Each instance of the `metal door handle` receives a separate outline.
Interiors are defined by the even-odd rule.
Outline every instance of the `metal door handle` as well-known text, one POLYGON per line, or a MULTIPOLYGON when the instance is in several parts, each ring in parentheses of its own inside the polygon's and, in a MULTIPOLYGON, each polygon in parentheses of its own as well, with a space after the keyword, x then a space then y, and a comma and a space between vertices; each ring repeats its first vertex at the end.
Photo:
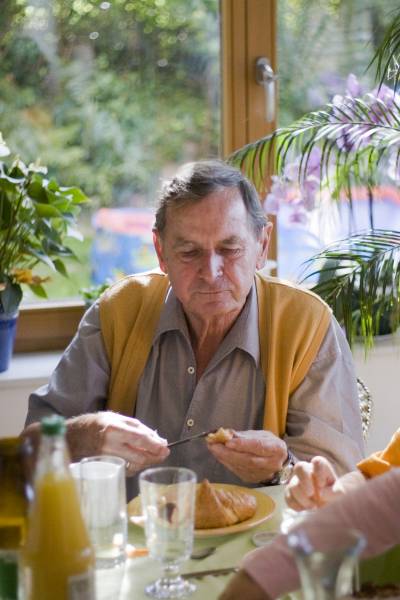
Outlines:
POLYGON ((256 60, 256 82, 264 87, 265 97, 265 114, 266 122, 270 123, 270 122, 274 121, 275 115, 276 91, 276 82, 278 78, 275 74, 267 58, 261 57, 256 60))

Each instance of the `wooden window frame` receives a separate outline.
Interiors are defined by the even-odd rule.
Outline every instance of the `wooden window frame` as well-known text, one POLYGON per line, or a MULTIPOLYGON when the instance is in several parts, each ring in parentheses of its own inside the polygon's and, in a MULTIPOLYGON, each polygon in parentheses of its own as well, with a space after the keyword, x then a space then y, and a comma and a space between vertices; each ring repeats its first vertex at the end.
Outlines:
MULTIPOLYGON (((264 89, 255 82, 255 63, 257 58, 263 56, 268 58, 274 71, 276 71, 276 0, 220 0, 221 28, 222 117, 222 153, 225 157, 242 146, 273 131, 275 123, 265 123, 264 89)), ((64 349, 73 337, 85 309, 84 303, 80 301, 55 302, 21 307, 16 336, 15 352, 26 352, 64 349)), ((276 237, 274 234, 270 247, 270 258, 276 258, 276 237)))

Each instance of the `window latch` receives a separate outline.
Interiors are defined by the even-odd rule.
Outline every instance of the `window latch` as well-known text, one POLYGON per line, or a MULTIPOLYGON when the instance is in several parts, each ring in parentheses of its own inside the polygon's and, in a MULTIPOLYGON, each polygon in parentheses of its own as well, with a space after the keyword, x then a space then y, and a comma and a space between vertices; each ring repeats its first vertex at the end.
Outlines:
POLYGON ((276 112, 276 82, 278 77, 274 72, 268 59, 264 57, 259 57, 256 61, 256 83, 264 87, 265 99, 265 116, 266 122, 270 123, 274 121, 276 112))

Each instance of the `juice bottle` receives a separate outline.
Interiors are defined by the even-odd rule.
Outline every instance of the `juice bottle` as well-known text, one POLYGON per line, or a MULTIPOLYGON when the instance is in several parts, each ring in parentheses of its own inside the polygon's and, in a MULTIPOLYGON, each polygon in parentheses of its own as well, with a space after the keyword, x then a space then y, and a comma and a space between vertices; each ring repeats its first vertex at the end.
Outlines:
POLYGON ((63 418, 56 415, 42 419, 41 428, 41 441, 34 482, 35 493, 33 502, 29 512, 27 537, 24 552, 25 590, 26 600, 94 600, 94 556, 89 537, 81 512, 77 488, 68 468, 68 455, 65 439, 65 424, 63 418))
POLYGON ((21 597, 20 557, 21 549, 25 537, 27 510, 27 503, 24 492, 24 479, 22 459, 22 449, 18 438, 5 438, 0 440, 0 600, 16 600, 21 597))

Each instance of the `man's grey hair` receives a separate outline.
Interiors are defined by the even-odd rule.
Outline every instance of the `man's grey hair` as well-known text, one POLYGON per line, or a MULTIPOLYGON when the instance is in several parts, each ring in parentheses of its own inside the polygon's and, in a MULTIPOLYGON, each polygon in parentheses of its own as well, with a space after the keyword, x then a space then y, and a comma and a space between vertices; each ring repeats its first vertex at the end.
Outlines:
POLYGON ((208 160, 188 163, 181 168, 173 179, 166 182, 161 189, 155 219, 154 230, 162 234, 165 229, 167 207, 175 208, 200 201, 210 194, 225 189, 233 188, 238 190, 242 198, 255 235, 259 237, 268 220, 261 206, 257 192, 252 183, 237 169, 220 160, 208 160))

